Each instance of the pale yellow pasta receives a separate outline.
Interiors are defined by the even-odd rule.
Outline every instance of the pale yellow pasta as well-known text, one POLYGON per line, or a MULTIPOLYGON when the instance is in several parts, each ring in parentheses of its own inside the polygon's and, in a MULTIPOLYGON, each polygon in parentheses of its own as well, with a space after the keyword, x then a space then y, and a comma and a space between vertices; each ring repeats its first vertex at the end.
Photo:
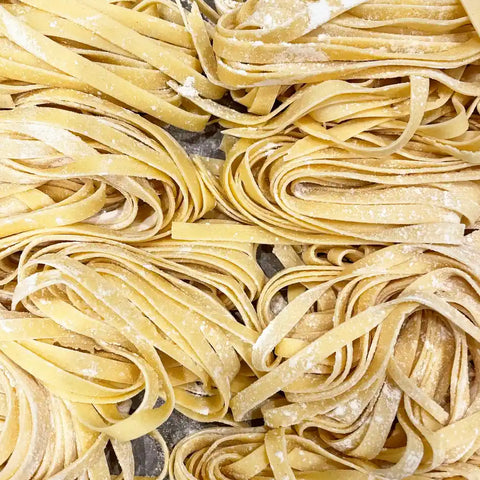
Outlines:
MULTIPOLYGON (((300 433, 290 429, 280 429, 266 430, 262 428, 214 428, 199 432, 181 441, 173 451, 170 467, 170 477, 181 480, 220 478, 231 480, 248 480, 252 478, 266 480, 333 480, 338 478, 348 480, 368 480, 394 477, 378 477, 372 472, 372 462, 345 458, 333 455, 325 448, 321 434, 313 431, 300 433)), ((405 478, 419 480, 448 479, 474 479, 478 473, 479 458, 476 456, 470 460, 439 467, 429 472, 423 472, 405 478)))
POLYGON ((163 450, 163 468, 158 478, 176 480, 476 480, 480 479, 480 2, 476 0, 0 0, 0 480, 139 480, 131 441, 149 434, 163 450), (202 132, 209 122, 222 126, 224 160, 188 154, 173 137, 178 129, 202 132), (171 454, 157 429, 176 409, 193 421, 218 424, 179 441, 171 454), (118 475, 114 475, 108 449, 115 453, 118 475))
MULTIPOLYGON (((59 480, 69 478, 78 478, 88 470, 90 479, 101 480, 109 477, 109 469, 104 451, 109 439, 105 434, 94 432, 82 425, 71 412, 67 403, 52 394, 10 360, 3 353, 0 357, 0 423, 2 427, 0 443, 3 478, 40 479, 59 480)), ((18 312, 14 313, 0 309, 0 342, 2 347, 15 339, 21 342, 32 342, 40 335, 49 340, 67 338, 68 334, 48 319, 37 319, 38 325, 34 329, 31 325, 33 318, 26 314, 18 312)), ((133 455, 129 444, 112 440, 111 444, 122 466, 124 480, 133 480, 133 455)), ((152 435, 165 447, 162 438, 156 432, 152 435)), ((169 451, 164 447, 164 451, 167 456, 169 451)))
POLYGON ((28 231, 67 225, 75 227, 78 233, 132 242, 145 241, 169 235, 172 220, 193 221, 213 207, 213 199, 203 186, 191 160, 177 142, 161 128, 143 118, 112 103, 81 92, 61 89, 46 89, 16 97, 16 108, 0 112, 0 237, 28 231))
MULTIPOLYGON (((86 439, 95 439, 90 449, 79 446, 78 457, 55 458, 50 466, 50 456, 38 450, 38 461, 58 472, 58 476, 37 477, 57 480, 82 478, 87 470, 90 480, 105 480, 108 469, 103 450, 110 438, 126 480, 133 478, 133 459, 129 440, 150 432, 164 447, 164 442, 154 429, 166 419, 174 407, 190 417, 201 421, 214 420, 235 424, 227 412, 231 395, 252 382, 257 377, 251 368, 251 347, 261 329, 252 305, 264 283, 264 276, 256 262, 254 247, 233 243, 221 247, 203 242, 181 243, 164 240, 150 243, 141 250, 108 240, 87 243, 85 234, 43 230, 42 234, 18 234, 1 240, 3 284, 0 307, 0 339, 2 355, 20 371, 20 367, 42 385, 36 387, 69 411, 70 420, 86 439), (143 400, 134 412, 128 413, 128 402, 140 391, 144 392, 143 400), (237 309, 244 326, 235 319, 228 309, 237 309), (163 406, 156 406, 159 397, 164 400, 163 406)), ((65 443, 62 438, 55 438, 58 448, 65 443)), ((34 461, 29 459, 27 465, 35 470, 34 461)), ((10 432, 3 432, 13 442, 10 432)), ((1 472, 9 478, 7 469, 1 472)))
POLYGON ((268 85, 255 84, 243 97, 239 96, 240 78, 250 78, 248 69, 229 81, 218 74, 219 79, 235 91, 234 97, 250 109, 251 113, 240 113, 205 99, 194 89, 175 88, 207 111, 221 118, 229 134, 240 139, 225 141, 227 160, 217 173, 196 160, 205 182, 217 201, 217 207, 230 218, 242 224, 237 226, 174 225, 173 236, 179 239, 201 238, 222 241, 235 234, 235 240, 265 243, 358 244, 413 243, 422 242, 455 244, 461 241, 465 228, 475 227, 480 211, 477 169, 479 136, 477 61, 480 45, 477 32, 478 8, 456 1, 408 2, 407 6, 395 1, 356 1, 347 3, 324 1, 271 2, 267 0, 251 0, 221 16, 213 34, 213 51, 205 37, 199 12, 193 7, 188 19, 205 71, 211 73, 213 66, 227 65, 224 55, 232 53, 237 66, 251 58, 253 70, 270 67, 272 62, 280 68, 278 78, 268 77, 268 85), (296 72, 321 70, 323 77, 286 78, 290 58, 296 72), (324 50, 329 52, 323 64, 312 52, 324 50), (301 63, 301 50, 310 63, 301 63), (449 55, 457 62, 449 65, 449 55), (338 74, 328 75, 329 68, 338 74))
POLYGON ((295 130, 258 141, 242 139, 227 151, 227 158, 218 175, 205 167, 201 167, 202 176, 223 212, 233 219, 246 225, 231 225, 229 230, 202 224, 174 224, 173 237, 188 240, 200 235, 211 240, 226 241, 232 233, 238 241, 254 241, 260 243, 274 243, 284 242, 334 245, 339 244, 381 244, 397 242, 410 243, 426 242, 444 244, 456 244, 462 240, 465 227, 473 228, 480 217, 480 170, 477 165, 451 157, 440 148, 423 143, 420 138, 412 140, 393 157, 387 159, 360 155, 332 142, 317 139, 295 130))
POLYGON ((173 81, 169 83, 180 95, 221 119, 229 134, 243 138, 266 138, 292 126, 320 140, 344 145, 356 153, 381 157, 397 152, 416 134, 426 143, 445 147, 453 157, 477 163, 478 126, 477 98, 480 94, 477 63, 480 57, 480 42, 476 29, 480 15, 473 2, 434 0, 403 3, 396 0, 361 0, 346 2, 331 0, 308 1, 303 0, 272 2, 268 0, 250 0, 220 16, 213 34, 207 29, 196 7, 186 17, 205 72, 218 83, 228 87, 234 100, 247 107, 249 113, 242 113, 204 97, 193 82, 191 88, 181 87, 173 81))
MULTIPOLYGON (((22 249, 10 302, 12 310, 27 310, 32 317, 31 327, 35 333, 36 323, 46 321, 60 333, 65 331, 66 340, 56 339, 55 345, 41 340, 3 343, 2 351, 59 397, 70 403, 72 410, 81 422, 90 428, 121 440, 129 440, 149 432, 165 420, 174 406, 191 417, 201 420, 223 420, 228 411, 231 392, 254 376, 251 367, 251 348, 260 330, 251 301, 263 285, 263 274, 252 256, 252 248, 234 244, 221 248, 203 243, 180 245, 170 242, 159 242, 141 250, 111 242, 85 242, 82 236, 45 234, 30 238, 27 245, 20 240, 4 250, 13 255, 22 249), (145 393, 140 407, 126 419, 119 418, 115 407, 144 389, 145 393), (193 254, 188 262, 176 261, 188 247, 193 254), (244 324, 239 323, 228 309, 236 308, 244 324), (154 406, 160 396, 166 403, 156 410, 154 406), (195 394, 200 388, 203 396, 195 394)), ((11 284, 12 273, 3 280, 11 284)))
POLYGON ((478 38, 478 8, 473 0, 423 0, 404 2, 397 0, 354 0, 350 1, 316 0, 250 0, 227 8, 217 22, 213 34, 207 31, 195 6, 187 18, 202 66, 208 75, 233 90, 244 87, 255 88, 247 92, 242 102, 250 107, 266 102, 268 97, 274 97, 282 91, 281 86, 317 82, 332 79, 354 79, 389 78, 395 79, 416 73, 444 81, 462 84, 456 71, 438 73, 440 71, 474 64, 480 57, 480 42, 478 38), (208 42, 210 36, 213 41, 213 46, 208 42))
POLYGON ((266 373, 234 397, 231 404, 234 417, 238 422, 260 407, 267 426, 275 428, 294 428, 303 436, 318 435, 317 443, 337 463, 349 462, 353 469, 383 478, 401 479, 416 474, 432 475, 436 471, 447 471, 452 475, 478 475, 480 468, 476 452, 480 443, 477 345, 480 340, 479 314, 480 296, 478 261, 480 257, 480 236, 477 232, 466 236, 460 246, 396 245, 377 250, 349 265, 304 265, 292 266, 278 273, 264 288, 257 305, 260 322, 266 327, 252 348, 252 367, 266 373))
POLYGON ((167 86, 168 80, 174 80, 182 84, 189 79, 195 80, 197 88, 206 98, 219 99, 225 90, 210 83, 202 73, 190 34, 183 25, 182 15, 174 2, 154 2, 150 7, 140 8, 142 2, 111 2, 107 0, 73 0, 66 3, 60 0, 26 0, 21 2, 1 1, 0 6, 0 94, 7 96, 17 91, 19 87, 35 89, 41 86, 70 88, 87 93, 94 93, 114 99, 121 104, 165 122, 188 130, 201 131, 205 126, 209 116, 197 111, 167 86))

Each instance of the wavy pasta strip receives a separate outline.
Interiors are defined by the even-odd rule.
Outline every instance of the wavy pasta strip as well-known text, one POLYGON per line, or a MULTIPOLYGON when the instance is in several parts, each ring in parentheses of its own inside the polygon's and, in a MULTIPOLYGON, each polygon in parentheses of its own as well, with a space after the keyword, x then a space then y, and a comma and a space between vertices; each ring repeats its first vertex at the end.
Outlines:
POLYGON ((417 71, 432 72, 437 69, 449 69, 474 63, 478 59, 480 48, 476 26, 478 22, 478 13, 471 0, 453 1, 433 0, 412 2, 402 4, 395 0, 312 1, 304 0, 273 2, 266 0, 250 0, 222 13, 212 34, 213 46, 205 41, 206 31, 194 6, 189 20, 193 30, 192 35, 205 71, 233 89, 240 87, 259 87, 258 95, 266 94, 270 85, 287 85, 316 82, 333 78, 362 78, 368 72, 387 75, 402 67, 417 71), (215 62, 211 65, 207 60, 213 57, 215 62))
POLYGON ((0 111, 0 134, 2 143, 0 169, 0 237, 56 226, 74 226, 86 235, 100 236, 130 242, 146 241, 166 236, 175 219, 190 221, 200 217, 213 207, 213 199, 202 184, 193 164, 184 151, 172 137, 155 124, 110 102, 77 91, 58 89, 46 89, 16 98, 17 106, 12 110, 0 111))
POLYGON ((31 0, 15 4, 5 1, 0 4, 0 85, 8 86, 11 82, 19 82, 34 89, 39 85, 52 87, 73 88, 79 91, 99 94, 162 121, 188 130, 201 131, 205 126, 209 116, 197 111, 168 87, 167 82, 171 79, 184 84, 189 79, 194 79, 198 88, 206 98, 217 99, 223 95, 224 89, 209 82, 202 73, 190 34, 182 24, 182 17, 175 3, 165 3, 148 11, 136 9, 134 5, 124 5, 120 2, 77 0, 68 3, 37 0, 31 0))
MULTIPOLYGON (((290 130, 263 140, 240 140, 227 151, 227 158, 218 176, 202 166, 200 170, 206 184, 224 213, 245 225, 228 225, 229 229, 218 229, 214 224, 174 225, 173 234, 175 238, 189 240, 201 235, 206 239, 224 241, 232 235, 239 241, 250 241, 275 244, 281 242, 321 244, 330 245, 404 243, 422 242, 454 244, 461 242, 465 227, 474 228, 480 214, 479 172, 477 165, 454 158, 441 148, 414 138, 394 156, 388 158, 364 157, 350 150, 349 146, 311 137, 297 130, 290 130)), ((355 141, 355 145, 367 146, 373 139, 366 136, 355 141)))
POLYGON ((454 157, 477 163, 478 123, 477 104, 479 95, 477 63, 480 55, 480 42, 475 26, 478 22, 478 11, 458 1, 411 2, 401 6, 396 0, 339 2, 333 0, 281 2, 251 0, 221 15, 212 34, 207 30, 198 9, 194 6, 186 18, 204 70, 212 80, 229 88, 233 99, 247 108, 247 113, 221 105, 202 95, 194 81, 189 89, 170 80, 169 85, 183 97, 191 101, 203 110, 220 118, 228 133, 241 138, 266 138, 294 125, 315 138, 335 142, 345 142, 344 134, 348 131, 374 142, 369 146, 361 146, 349 141, 349 148, 363 155, 387 156, 398 151, 416 134, 430 144, 445 146, 454 157), (389 132, 378 139, 378 131, 389 132))
POLYGON ((480 9, 476 0, 200 0, 186 4, 177 0, 0 0, 0 480, 137 480, 131 440, 150 434, 165 453, 160 479, 169 473, 171 480, 399 480, 478 479, 480 475, 479 325, 480 311, 480 109, 480 9), (202 132, 211 118, 224 128, 225 161, 187 154, 162 125, 202 132), (174 408, 196 421, 229 425, 205 430, 179 441, 171 455, 156 428, 168 419, 174 408), (268 280, 256 259, 268 257, 278 271, 268 280), (107 449, 112 449, 120 467, 118 476, 111 473, 107 449))
MULTIPOLYGON (((92 480, 106 479, 109 474, 109 469, 104 450, 109 440, 106 436, 85 428, 72 414, 68 404, 52 394, 10 360, 2 353, 0 360, 0 415, 2 430, 0 437, 2 469, 2 478, 43 479, 51 479, 78 478, 88 470, 92 480)), ((27 314, 8 312, 0 309, 0 334, 2 347, 14 339, 24 342, 32 342, 40 333, 46 339, 62 338, 66 332, 47 319, 38 319, 38 328, 32 328, 31 323, 32 318, 27 314)), ((133 456, 129 444, 111 443, 123 466, 123 478, 133 480, 133 456)), ((159 439, 158 435, 154 434, 155 438, 159 439)))
POLYGON ((11 256, 22 249, 11 299, 11 325, 15 324, 15 310, 26 310, 32 321, 18 324, 10 342, 2 342, 2 352, 36 378, 54 394, 69 403, 73 413, 84 426, 125 442, 149 432, 166 420, 173 407, 198 420, 223 420, 227 413, 232 392, 256 378, 251 366, 251 345, 256 341, 260 328, 251 302, 263 285, 263 274, 255 261, 253 249, 231 244, 228 254, 221 248, 203 243, 187 245, 168 241, 153 243, 142 250, 112 242, 85 242, 57 234, 32 237, 28 245, 12 244, 8 250, 11 256), (137 410, 126 418, 120 417, 117 406, 144 390, 143 401, 137 410), (178 260, 188 248, 193 253, 188 261, 178 260), (229 312, 235 307, 242 319, 242 324, 229 312), (159 396, 166 401, 160 408, 154 408, 159 396), (33 336, 21 332, 27 324, 33 336), (52 330, 48 337, 42 331, 46 329, 52 330))
MULTIPOLYGON (((350 480, 366 480, 370 478, 386 478, 376 476, 372 462, 353 459, 333 455, 325 447, 321 434, 314 431, 300 432, 290 429, 277 429, 269 430, 258 428, 213 428, 202 431, 183 439, 174 449, 170 465, 170 477, 178 479, 202 479, 209 478, 213 471, 218 476, 232 480, 256 478, 281 480, 287 478, 307 480, 315 479, 328 480, 339 478, 350 480)), ((411 477, 422 480, 439 479, 472 479, 478 474, 478 457, 471 461, 465 461, 439 467, 429 472, 420 472, 411 477)))

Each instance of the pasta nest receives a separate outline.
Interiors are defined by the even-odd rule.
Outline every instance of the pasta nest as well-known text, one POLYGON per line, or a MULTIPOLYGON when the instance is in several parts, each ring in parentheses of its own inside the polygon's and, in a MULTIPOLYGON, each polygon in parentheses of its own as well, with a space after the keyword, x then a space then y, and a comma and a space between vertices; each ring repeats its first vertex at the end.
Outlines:
POLYGON ((396 245, 374 251, 353 263, 291 266, 278 273, 264 288, 257 304, 259 319, 266 327, 252 348, 252 365, 262 376, 232 398, 231 407, 236 421, 254 416, 259 410, 269 428, 294 428, 298 435, 310 438, 311 434, 327 459, 384 478, 402 478, 416 474, 423 475, 452 465, 459 472, 478 471, 478 451, 480 439, 478 426, 479 408, 478 359, 480 291, 478 287, 478 251, 480 236, 476 232, 466 236, 460 246, 396 245))
MULTIPOLYGON (((104 434, 90 430, 80 423, 70 409, 70 405, 44 388, 33 378, 12 362, 2 353, 0 357, 0 417, 2 425, 2 433, 0 437, 1 457, 4 475, 16 475, 25 480, 34 479, 59 480, 65 478, 79 478, 87 469, 98 478, 110 478, 109 468, 105 448, 109 442, 119 461, 125 479, 133 480, 134 459, 130 444, 111 439, 104 434)), ((2 345, 20 337, 25 341, 30 338, 31 330, 28 325, 33 318, 23 313, 7 312, 0 308, 0 334, 2 345), (18 323, 25 328, 24 333, 19 335, 18 323)), ((163 439, 157 431, 150 434, 162 449, 168 462, 168 449, 163 439)), ((48 330, 43 324, 43 330, 46 334, 48 330)))
POLYGON ((173 220, 193 221, 213 208, 213 199, 203 186, 193 164, 185 152, 171 136, 155 124, 110 102, 77 91, 61 89, 45 89, 18 97, 15 109, 0 111, 0 141, 2 145, 0 167, 0 237, 48 228, 69 227, 72 232, 130 242, 151 240, 168 235, 173 220))
MULTIPOLYGON (((268 430, 260 428, 225 428, 207 429, 192 435, 180 441, 173 451, 169 469, 171 478, 182 479, 192 478, 206 479, 213 475, 231 480, 258 478, 281 480, 301 480, 341 478, 348 480, 366 480, 379 473, 368 461, 354 461, 332 455, 325 449, 321 438, 316 432, 300 433, 290 429, 278 429, 268 430)), ((454 465, 444 465, 429 472, 417 473, 414 478, 425 480, 435 479, 472 478, 478 473, 478 457, 474 461, 460 462, 454 465)), ((376 478, 406 478, 395 472, 390 475, 376 478)))
MULTIPOLYGON (((292 130, 261 140, 240 139, 227 151, 227 159, 217 172, 208 164, 197 161, 204 180, 217 200, 218 207, 227 215, 238 222, 252 226, 251 235, 242 236, 242 226, 232 227, 238 241, 256 241, 260 243, 292 242, 330 245, 343 244, 382 244, 394 242, 417 243, 426 240, 431 243, 454 244, 461 242, 465 228, 475 228, 480 215, 479 167, 475 164, 461 161, 445 154, 441 148, 424 143, 421 138, 415 138, 393 156, 384 158, 362 156, 350 149, 350 145, 341 145, 317 139, 297 130, 292 130)), ((176 225, 173 233, 176 238, 192 239, 200 229, 210 239, 224 240, 223 232, 214 225, 176 225)), ((367 145, 359 140, 355 145, 367 145)))
POLYGON ((13 3, 5 0, 0 3, 0 107, 13 106, 15 94, 44 87, 71 88, 82 92, 96 94, 171 125, 194 131, 203 131, 209 117, 184 100, 166 84, 171 80, 188 85, 192 80, 205 98, 218 99, 224 95, 224 88, 212 84, 203 74, 191 36, 183 23, 182 14, 175 2, 167 1, 148 2, 142 1, 73 0, 67 4, 45 0, 27 0, 13 3))
MULTIPOLYGON (((251 99, 266 93, 278 92, 281 85, 319 82, 331 79, 361 79, 402 77, 417 72, 427 76, 455 77, 453 69, 475 63, 480 57, 480 42, 474 26, 465 9, 466 1, 421 0, 405 2, 394 0, 311 1, 307 0, 250 0, 243 2, 236 2, 218 18, 212 37, 213 45, 207 42, 210 32, 201 17, 199 9, 194 7, 186 19, 205 72, 233 90, 244 87, 252 88, 251 99)), ((471 18, 475 18, 473 3, 471 18)))
POLYGON ((221 246, 205 243, 190 245, 167 241, 153 243, 141 250, 113 242, 87 242, 84 237, 39 235, 30 238, 27 246, 18 243, 5 250, 11 252, 9 262, 17 267, 3 281, 2 353, 34 377, 53 394, 68 404, 69 411, 85 428, 124 442, 151 432, 168 418, 174 407, 192 418, 202 421, 221 420, 228 422, 231 396, 257 378, 251 366, 251 347, 261 331, 252 302, 264 284, 264 275, 256 261, 253 247, 221 246), (143 396, 139 406, 131 413, 121 411, 121 406, 141 392, 143 396), (190 249, 190 256, 185 257, 185 249, 190 249))

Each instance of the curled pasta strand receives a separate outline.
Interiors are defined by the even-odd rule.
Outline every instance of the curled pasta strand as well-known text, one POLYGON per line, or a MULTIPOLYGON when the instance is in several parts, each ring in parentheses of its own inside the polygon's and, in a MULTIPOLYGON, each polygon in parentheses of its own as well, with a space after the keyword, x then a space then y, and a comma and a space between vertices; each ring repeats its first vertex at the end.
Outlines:
POLYGON ((238 241, 278 244, 282 242, 333 245, 403 243, 417 243, 427 239, 432 243, 458 244, 462 240, 465 228, 474 228, 480 214, 480 200, 478 187, 479 171, 477 165, 449 156, 447 151, 415 138, 409 142, 392 158, 364 157, 349 149, 347 144, 341 145, 307 135, 296 129, 261 140, 240 139, 228 150, 225 162, 217 173, 201 166, 200 172, 209 190, 217 199, 218 206, 228 217, 241 223, 219 229, 213 224, 174 224, 173 235, 175 239, 190 240, 201 235, 203 239, 223 241, 233 237, 238 241))
POLYGON ((15 282, 9 274, 3 282, 14 289, 5 315, 5 328, 12 329, 7 342, 2 343, 2 352, 45 385, 50 391, 70 404, 72 411, 82 424, 94 431, 103 432, 116 439, 126 441, 150 432, 168 417, 173 407, 200 421, 222 420, 228 412, 231 395, 256 378, 251 362, 251 346, 256 340, 261 327, 251 301, 257 298, 264 282, 264 275, 256 262, 254 248, 231 244, 229 251, 205 242, 186 244, 166 240, 150 243, 141 250, 109 241, 88 243, 80 240, 86 238, 51 234, 30 238, 27 246, 23 243, 12 244, 8 250, 13 260, 18 251, 22 252, 15 266, 15 282), (117 411, 120 404, 132 398, 144 390, 143 400, 136 411, 125 417, 117 411), (241 324, 231 313, 234 308, 243 320, 241 324), (166 401, 160 408, 154 408, 159 397, 166 401), (187 261, 184 255, 187 249, 191 254, 187 261))

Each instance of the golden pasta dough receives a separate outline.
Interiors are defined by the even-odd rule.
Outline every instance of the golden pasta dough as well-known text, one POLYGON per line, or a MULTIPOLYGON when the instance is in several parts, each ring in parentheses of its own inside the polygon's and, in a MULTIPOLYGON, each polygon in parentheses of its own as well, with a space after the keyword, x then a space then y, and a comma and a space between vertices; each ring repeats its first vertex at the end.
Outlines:
POLYGON ((137 480, 132 440, 150 434, 163 452, 163 467, 158 478, 176 480, 478 480, 480 476, 480 69, 480 2, 474 0, 149 0, 0 0, 0 480, 137 480), (201 133, 210 121, 222 127, 224 160, 188 154, 174 138, 176 128, 201 133), (178 442, 169 458, 167 443, 156 430, 176 409, 194 421, 218 423, 178 442))
MULTIPOLYGON (((251 348, 260 330, 250 298, 255 298, 263 284, 263 274, 252 256, 252 248, 232 245, 228 248, 205 244, 179 245, 160 242, 142 250, 111 242, 88 242, 56 235, 43 235, 31 239, 20 257, 10 297, 11 307, 4 315, 11 325, 10 341, 2 343, 2 352, 47 387, 49 391, 68 403, 71 411, 84 426, 122 441, 126 441, 150 432, 166 419, 174 407, 191 417, 204 420, 227 420, 231 395, 255 377, 251 367, 251 348), (138 409, 125 419, 120 415, 117 407, 143 390, 143 399, 138 409), (175 261, 187 248, 193 253, 187 262, 175 261), (230 313, 235 307, 242 324, 230 313), (154 408, 160 396, 165 404, 154 408), (24 320, 15 322, 17 315, 24 320)), ((10 246, 11 256, 23 246, 19 244, 10 246)))
POLYGON ((480 44, 477 31, 478 9, 469 2, 409 2, 406 6, 397 1, 349 2, 321 1, 275 2, 262 0, 245 2, 242 6, 224 12, 216 24, 212 48, 206 40, 199 11, 194 6, 187 18, 206 73, 216 66, 219 80, 232 89, 233 98, 250 109, 246 114, 211 102, 194 89, 172 87, 202 108, 220 118, 230 137, 225 142, 227 161, 217 174, 200 165, 204 179, 223 213, 243 225, 220 228, 202 225, 175 225, 173 236, 179 239, 201 238, 222 241, 234 235, 237 240, 264 243, 380 244, 429 242, 455 244, 461 241, 465 228, 474 228, 479 216, 478 180, 474 172, 478 163, 479 130, 477 64, 480 44), (240 92, 252 71, 259 73, 264 68, 262 81, 257 76, 243 96, 240 92), (236 71, 237 76, 222 77, 223 70, 236 71), (307 75, 291 78, 289 68, 307 75), (268 68, 278 66, 278 77, 268 68))
POLYGON ((328 458, 340 463, 347 461, 355 468, 381 478, 403 478, 444 468, 455 470, 453 464, 458 461, 458 475, 480 471, 476 454, 479 444, 477 347, 480 337, 478 310, 480 301, 478 261, 479 257, 480 236, 477 232, 466 236, 460 246, 396 245, 377 250, 352 263, 343 266, 327 265, 304 265, 292 266, 278 273, 264 288, 257 307, 260 321, 266 327, 252 348, 252 366, 265 374, 234 397, 231 404, 235 420, 242 421, 253 410, 260 408, 266 425, 275 428, 294 428, 307 438, 311 429, 318 437, 317 443, 328 452, 328 458))
MULTIPOLYGON (((366 480, 374 478, 396 478, 392 476, 376 477, 374 467, 371 462, 344 458, 332 455, 325 447, 321 434, 315 431, 299 432, 289 429, 280 429, 266 430, 262 428, 215 428, 204 430, 182 440, 174 449, 170 466, 170 477, 182 480, 196 478, 196 479, 219 478, 235 480, 256 478, 282 480, 290 479, 311 480, 329 480, 341 478, 347 480, 366 480)), ((478 473, 478 456, 473 459, 439 467, 429 472, 420 472, 407 478, 422 480, 445 479, 474 479, 478 473)))
POLYGON ((187 21, 204 70, 211 78, 235 91, 233 97, 257 113, 269 111, 264 107, 273 105, 273 100, 291 85, 320 82, 333 79, 362 80, 376 78, 389 78, 398 81, 403 77, 417 74, 478 92, 478 86, 468 74, 462 79, 463 72, 476 73, 476 61, 480 58, 479 15, 475 0, 423 0, 404 2, 396 0, 250 0, 243 3, 234 1, 231 9, 225 10, 216 23, 214 32, 210 33, 194 4, 187 21), (246 88, 242 94, 236 90, 246 88))
MULTIPOLYGON (((105 434, 94 432, 82 425, 71 412, 67 403, 52 394, 10 360, 2 353, 0 357, 0 415, 2 430, 0 442, 3 478, 40 479, 58 480, 68 478, 79 478, 88 467, 90 479, 101 479, 110 478, 109 469, 104 450, 109 440, 105 434)), ((49 340, 61 339, 66 332, 47 319, 38 319, 39 324, 35 330, 27 326, 33 319, 26 314, 7 312, 0 308, 0 339, 2 347, 14 338, 24 342, 31 342, 40 335, 49 340)), ((111 440, 111 445, 122 467, 124 480, 133 480, 133 456, 130 444, 111 440)), ((161 445, 165 454, 168 455, 168 451, 160 435, 154 431, 153 436, 161 445)))
MULTIPOLYGON (((480 171, 477 165, 455 159, 433 146, 412 140, 392 158, 363 157, 344 147, 306 136, 295 129, 282 134, 255 141, 242 139, 228 149, 226 161, 217 175, 206 167, 200 168, 206 183, 223 211, 232 218, 246 225, 231 226, 235 240, 277 244, 281 239, 293 243, 327 244, 382 244, 395 242, 416 243, 424 241, 442 244, 456 244, 462 240, 465 227, 473 229, 480 216, 480 171), (252 231, 243 233, 248 224, 252 231)), ((209 239, 223 241, 232 233, 210 224, 174 225, 174 238, 191 239, 200 234, 209 239)))

